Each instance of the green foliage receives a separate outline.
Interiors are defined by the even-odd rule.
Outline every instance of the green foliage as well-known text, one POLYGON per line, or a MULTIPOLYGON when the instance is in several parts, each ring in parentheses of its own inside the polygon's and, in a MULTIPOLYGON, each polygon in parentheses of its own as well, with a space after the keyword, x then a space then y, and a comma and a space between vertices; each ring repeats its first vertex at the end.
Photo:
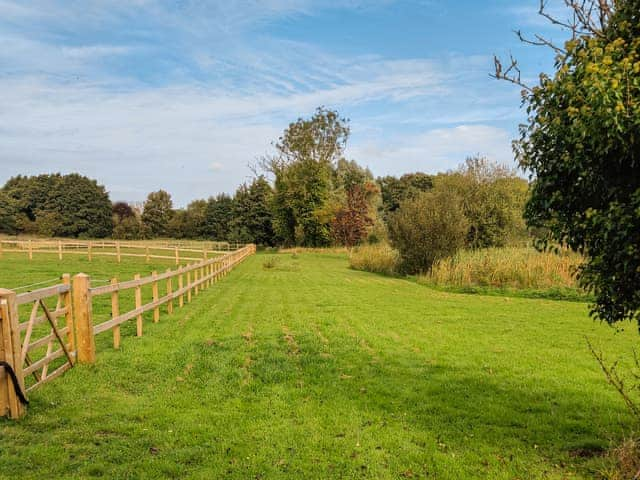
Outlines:
POLYGON ((464 245, 469 226, 460 197, 449 190, 426 192, 402 202, 397 210, 390 215, 389 222, 389 234, 392 246, 400 252, 401 259, 400 270, 404 273, 410 274, 428 271, 435 261, 453 254, 464 245))
POLYGON ((219 194, 218 196, 208 198, 205 216, 205 231, 207 236, 211 239, 218 241, 222 241, 229 240, 231 229, 230 229, 233 216, 233 200, 228 194, 219 194))
POLYGON ((592 311, 594 315, 610 323, 636 318, 640 322, 640 195, 640 18, 640 0, 618 0, 610 21, 596 34, 579 36, 565 44, 566 52, 557 56, 555 76, 541 75, 539 85, 523 95, 529 116, 527 123, 521 127, 521 139, 516 145, 516 152, 521 165, 530 172, 534 180, 532 194, 526 208, 526 218, 530 226, 548 228, 550 239, 585 253, 588 259, 579 272, 580 283, 595 292, 596 303, 592 311))
POLYGON ((298 245, 314 247, 328 245, 330 241, 330 223, 334 212, 330 201, 334 187, 336 163, 341 159, 349 134, 349 128, 345 119, 341 119, 335 111, 319 108, 310 120, 300 119, 290 125, 276 144, 277 156, 264 160, 263 167, 275 176, 275 190, 272 202, 273 224, 276 233, 286 245, 298 245))
POLYGON ((138 240, 148 238, 151 236, 147 226, 142 224, 139 212, 131 206, 125 202, 115 202, 112 208, 113 216, 113 231, 112 236, 114 239, 129 240, 138 240))
POLYGON ((381 177, 377 180, 381 190, 383 208, 386 213, 393 212, 398 209, 400 205, 403 201, 414 197, 419 194, 430 190, 433 186, 433 180, 432 176, 420 172, 404 174, 399 178, 392 176, 381 177))
POLYGON ((116 223, 126 218, 133 217, 136 215, 134 210, 128 203, 124 202, 115 202, 112 207, 112 213, 115 217, 114 220, 116 223))
POLYGON ((62 175, 58 174, 31 177, 19 176, 9 180, 3 188, 4 193, 14 199, 17 210, 15 222, 19 233, 38 233, 44 235, 99 238, 109 236, 112 231, 112 206, 105 188, 95 181, 78 174, 62 175))
POLYGON ((436 191, 449 190, 461 199, 465 216, 469 225, 465 245, 470 248, 483 248, 497 246, 504 246, 517 240, 523 240, 528 237, 522 215, 528 192, 528 183, 523 179, 518 177, 514 171, 481 157, 470 157, 456 172, 438 175, 434 180, 436 191))
POLYGON ((126 217, 119 221, 114 227, 112 235, 114 239, 129 240, 138 240, 150 238, 150 234, 137 216, 126 217))
POLYGON ((14 234, 18 232, 17 216, 18 214, 18 205, 16 200, 0 189, 0 233, 10 234, 14 234))
POLYGON ((259 176, 249 185, 243 185, 238 188, 234 197, 233 214, 233 219, 231 223, 232 235, 232 240, 247 243, 254 243, 258 245, 275 245, 273 226, 273 216, 271 210, 273 191, 270 185, 263 176, 259 176))
POLYGON ((174 215, 173 204, 170 194, 162 189, 158 191, 150 193, 145 201, 141 219, 144 226, 149 232, 151 236, 156 237, 168 236, 170 232, 170 223, 174 215))
POLYGON ((174 238, 187 238, 192 239, 207 238, 206 227, 208 202, 205 200, 195 200, 190 203, 187 208, 174 211, 174 215, 169 223, 169 227, 170 235, 174 238))

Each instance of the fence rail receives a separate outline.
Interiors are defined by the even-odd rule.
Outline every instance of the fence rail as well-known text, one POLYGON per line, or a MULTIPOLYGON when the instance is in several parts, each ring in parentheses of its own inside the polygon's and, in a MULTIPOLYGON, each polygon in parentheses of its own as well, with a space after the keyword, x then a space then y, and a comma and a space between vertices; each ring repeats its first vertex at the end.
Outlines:
POLYGON ((90 241, 68 240, 0 239, 0 258, 4 252, 22 252, 32 261, 35 254, 56 254, 61 261, 65 255, 85 255, 91 261, 94 256, 104 256, 115 257, 120 264, 122 257, 132 257, 145 258, 147 263, 152 259, 173 260, 177 266, 182 262, 189 262, 207 259, 209 255, 214 255, 236 251, 246 245, 226 242, 202 242, 198 243, 175 241, 168 242, 154 241, 145 241, 141 242, 131 241, 90 241))
POLYGON ((130 320, 136 319, 136 336, 143 336, 143 313, 153 311, 153 323, 160 321, 160 307, 166 305, 169 314, 174 311, 175 301, 179 308, 192 301, 192 297, 217 282, 248 256, 255 253, 255 245, 248 245, 237 250, 215 258, 200 259, 195 263, 159 274, 155 272, 143 278, 138 274, 131 280, 119 281, 117 277, 112 278, 110 284, 92 287, 90 277, 82 273, 75 275, 72 280, 69 274, 63 274, 61 283, 29 292, 18 294, 12 290, 0 289, 0 361, 5 368, 0 367, 0 417, 20 418, 25 412, 25 406, 20 400, 20 392, 28 392, 57 377, 72 367, 76 361, 83 363, 94 363, 96 355, 95 336, 108 331, 113 331, 113 348, 120 348, 120 326, 130 320), (109 295, 111 300, 110 319, 98 323, 93 312, 94 299, 109 295), (133 289, 135 304, 134 308, 125 312, 120 312, 120 293, 133 289), (143 304, 142 287, 151 285, 151 299, 143 304), (20 307, 31 305, 26 319, 21 318, 20 307), (164 285, 164 294, 160 297, 161 281, 164 285), (15 375, 17 386, 13 381, 9 368, 15 375), (59 319, 65 319, 64 325, 59 325, 59 319))

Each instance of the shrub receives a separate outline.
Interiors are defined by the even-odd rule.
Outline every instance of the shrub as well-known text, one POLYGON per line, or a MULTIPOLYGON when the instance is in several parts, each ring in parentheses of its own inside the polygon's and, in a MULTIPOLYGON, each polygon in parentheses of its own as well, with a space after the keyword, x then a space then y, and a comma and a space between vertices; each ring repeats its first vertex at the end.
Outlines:
POLYGON ((350 266, 355 269, 388 275, 395 274, 399 261, 399 253, 386 243, 377 243, 372 245, 365 245, 355 248, 350 255, 350 266))
POLYGON ((468 230, 468 222, 465 217, 460 197, 451 191, 445 190, 434 192, 426 192, 401 203, 400 208, 389 216, 389 235, 392 246, 398 250, 401 258, 400 269, 403 273, 415 273, 428 271, 435 261, 453 254, 463 246, 468 230))
POLYGON ((442 286, 468 287, 483 286, 504 288, 535 289, 560 287, 577 288, 577 282, 574 276, 575 269, 582 261, 582 257, 568 251, 562 251, 558 253, 540 252, 530 247, 506 247, 504 248, 491 248, 471 251, 467 250, 459 252, 455 255, 436 262, 430 272, 420 280, 426 283, 442 286))
POLYGON ((263 262, 263 269, 271 269, 275 268, 279 260, 277 256, 273 256, 268 258, 263 262))

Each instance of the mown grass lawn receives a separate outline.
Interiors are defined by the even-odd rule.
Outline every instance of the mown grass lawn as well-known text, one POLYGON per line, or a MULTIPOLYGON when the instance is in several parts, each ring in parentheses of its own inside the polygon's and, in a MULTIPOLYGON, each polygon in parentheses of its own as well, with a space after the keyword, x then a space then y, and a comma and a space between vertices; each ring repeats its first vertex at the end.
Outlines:
MULTIPOLYGON (((611 357, 628 355, 639 339, 634 327, 620 333, 590 320, 584 303, 445 293, 407 281, 348 270, 345 255, 280 254, 273 268, 262 267, 269 255, 253 256, 219 283, 158 324, 147 324, 144 338, 124 336, 120 352, 110 349, 108 334, 100 340, 97 364, 78 367, 32 394, 28 416, 16 423, 0 419, 0 477, 5 478, 285 478, 413 478, 468 479, 593 478, 608 460, 599 456, 583 457, 621 439, 631 421, 621 402, 604 381, 585 344, 585 333, 611 357)), ((58 271, 55 262, 41 262, 41 276, 58 271)), ((4 268, 0 280, 14 276, 4 268)))

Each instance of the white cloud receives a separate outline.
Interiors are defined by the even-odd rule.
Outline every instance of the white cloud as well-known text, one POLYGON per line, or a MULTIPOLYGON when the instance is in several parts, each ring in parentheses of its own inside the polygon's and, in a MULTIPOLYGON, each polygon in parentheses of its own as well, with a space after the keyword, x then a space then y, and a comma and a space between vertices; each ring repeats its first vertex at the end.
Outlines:
MULTIPOLYGON (((290 120, 309 115, 319 105, 335 108, 353 120, 353 142, 348 154, 380 174, 420 170, 435 171, 455 167, 467 155, 480 152, 502 161, 509 160, 509 133, 483 124, 498 116, 509 116, 509 111, 492 112, 490 102, 469 89, 469 72, 481 71, 484 79, 487 58, 461 56, 438 60, 419 58, 396 60, 374 56, 335 56, 308 44, 262 37, 260 45, 244 42, 237 32, 277 17, 312 14, 318 3, 311 0, 284 0, 209 2, 189 0, 175 4, 185 11, 175 13, 156 1, 82 0, 59 2, 36 0, 25 6, 20 1, 0 0, 0 68, 6 72, 0 79, 0 184, 12 175, 59 171, 78 171, 104 182, 116 200, 142 200, 148 192, 162 187, 172 193, 178 205, 216 193, 233 191, 250 173, 247 165, 270 150, 270 141, 277 139, 290 120), (133 73, 144 62, 159 62, 161 72, 138 78, 133 73), (430 119, 424 103, 459 102, 452 111, 439 107, 430 119), (413 115, 413 133, 398 134, 397 121, 408 123, 413 115), (68 32, 88 32, 90 38, 67 38, 68 32), (453 128, 428 128, 432 124, 464 124, 453 128), (122 61, 123 70, 109 69, 122 61), (123 28, 133 23, 137 29, 123 28)), ((322 8, 368 8, 386 1, 335 0, 324 4, 322 8)))
POLYGON ((466 157, 479 154, 501 163, 510 165, 514 164, 513 155, 510 148, 511 133, 503 129, 485 125, 462 125, 450 128, 431 129, 416 135, 402 135, 383 141, 367 140, 351 148, 349 153, 363 163, 367 165, 377 174, 393 173, 400 174, 410 171, 420 171, 435 173, 454 169, 464 161, 466 157))

